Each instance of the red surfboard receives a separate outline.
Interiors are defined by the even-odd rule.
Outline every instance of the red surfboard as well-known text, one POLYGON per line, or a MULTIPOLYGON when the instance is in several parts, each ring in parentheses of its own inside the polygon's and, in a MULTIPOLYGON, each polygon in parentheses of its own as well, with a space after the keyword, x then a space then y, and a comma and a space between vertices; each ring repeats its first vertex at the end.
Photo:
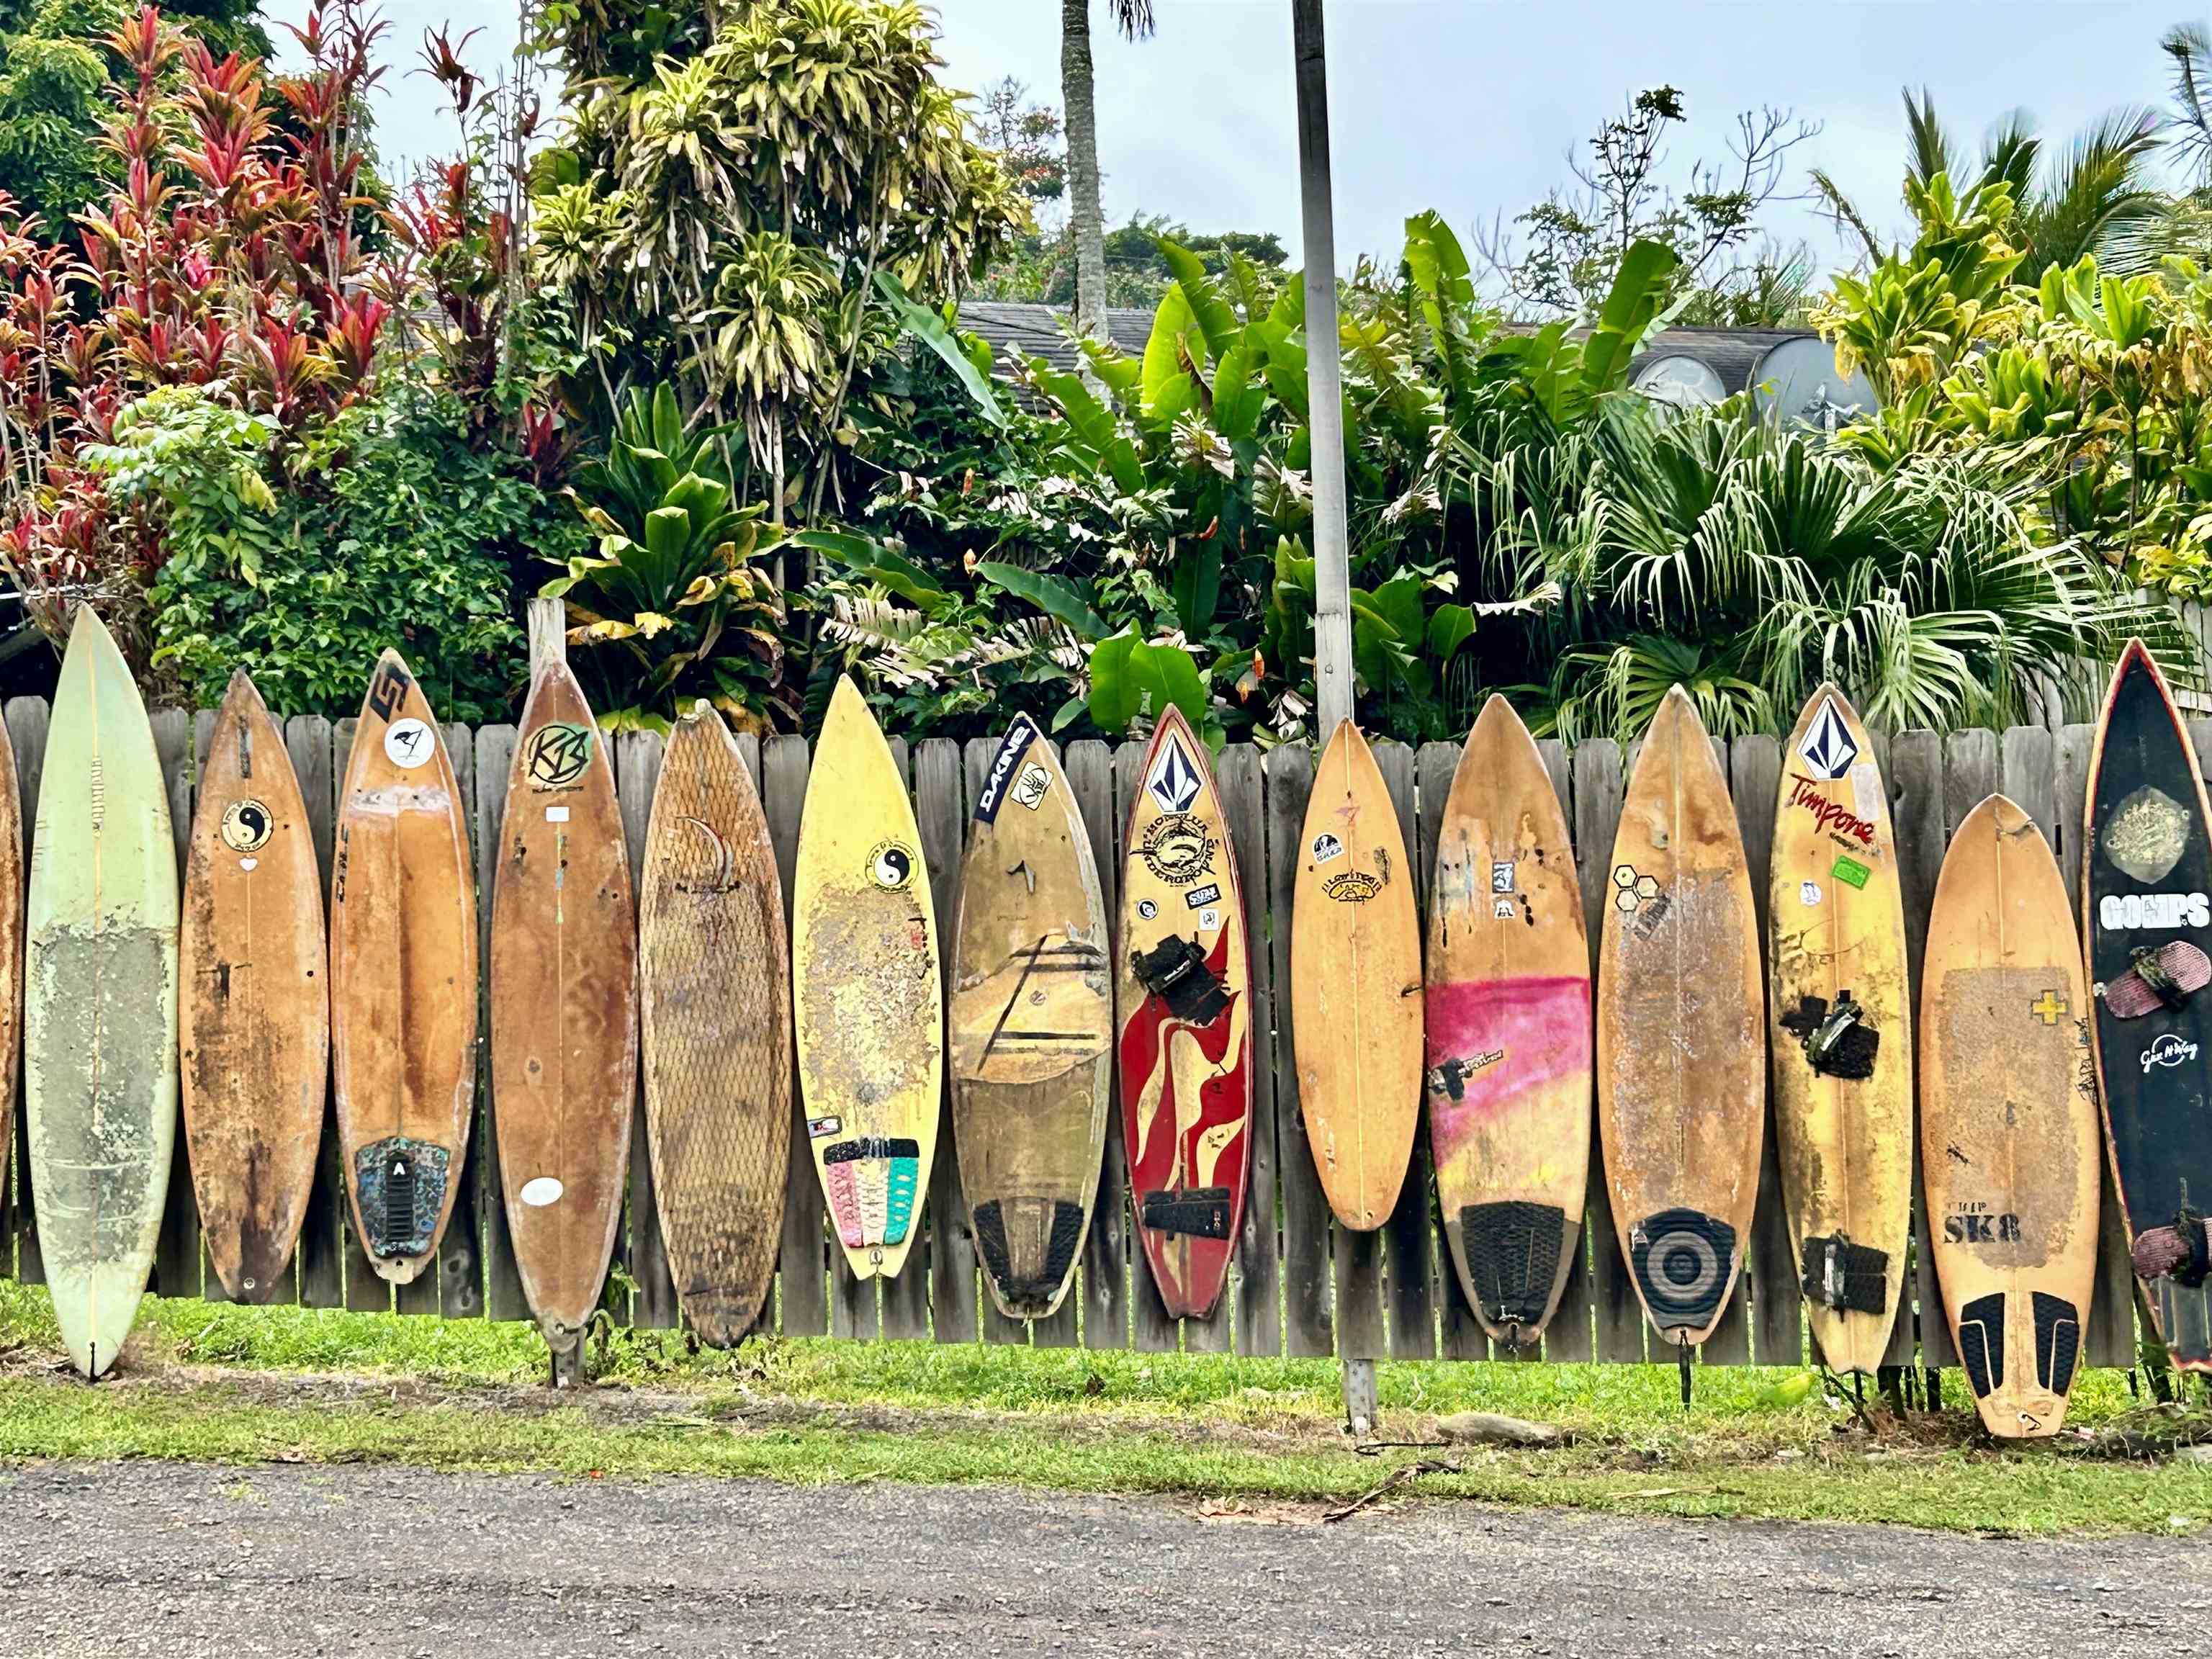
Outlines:
POLYGON ((1247 1186, 1252 1103, 1250 982, 1246 933, 1232 847, 1206 750, 1180 712, 1170 707, 1150 743, 1127 821, 1117 969, 1119 1084, 1137 1237, 1170 1316, 1203 1318, 1212 1311, 1225 1284, 1241 1222, 1247 1186))

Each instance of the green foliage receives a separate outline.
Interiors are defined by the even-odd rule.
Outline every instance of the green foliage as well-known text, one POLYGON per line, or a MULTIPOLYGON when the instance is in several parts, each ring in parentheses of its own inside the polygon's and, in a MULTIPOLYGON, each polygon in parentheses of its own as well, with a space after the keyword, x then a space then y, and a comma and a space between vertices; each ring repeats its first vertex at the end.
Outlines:
MULTIPOLYGON (((1160 215, 1133 214, 1128 222, 1105 233, 1106 303, 1112 307, 1149 309, 1158 306, 1176 275, 1162 252, 1167 244, 1187 251, 1212 278, 1227 277, 1232 261, 1240 260, 1279 276, 1287 262, 1287 251, 1275 233, 1198 232, 1160 215)), ((1074 251, 1071 231, 1065 226, 1049 234, 1030 232, 1017 236, 988 269, 974 292, 978 298, 1072 306, 1075 289, 1074 251)))
POLYGON ((593 648, 579 659, 601 722, 611 729, 665 726, 679 708, 704 696, 740 725, 765 728, 775 708, 796 714, 796 700, 782 683, 784 653, 779 594, 757 559, 763 541, 758 506, 738 507, 718 458, 715 434, 687 432, 672 387, 664 385, 628 400, 602 459, 580 478, 583 519, 598 538, 596 553, 573 555, 541 592, 567 601, 571 644, 593 648))
POLYGON ((248 668, 274 711, 342 716, 357 708, 365 667, 386 647, 398 647, 416 666, 441 717, 459 720, 499 720, 507 713, 523 642, 509 611, 510 558, 556 552, 574 535, 512 460, 470 448, 464 411, 453 402, 411 392, 348 410, 278 467, 268 422, 226 405, 206 387, 180 386, 152 392, 118 415, 115 442, 87 456, 118 501, 158 529, 170 554, 153 585, 156 668, 174 677, 190 702, 212 707, 235 667, 248 668))

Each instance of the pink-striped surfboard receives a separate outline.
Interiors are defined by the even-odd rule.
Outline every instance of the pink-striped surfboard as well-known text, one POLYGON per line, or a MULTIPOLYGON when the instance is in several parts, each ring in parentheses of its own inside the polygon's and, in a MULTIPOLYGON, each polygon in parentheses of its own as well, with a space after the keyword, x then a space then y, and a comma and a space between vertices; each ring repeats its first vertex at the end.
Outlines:
POLYGON ((1493 695, 1480 714, 1462 753, 1442 819, 1428 930, 1425 1097, 1444 1227, 1464 1296, 1492 1339, 1518 1346, 1534 1342, 1553 1313, 1578 1247, 1589 1172, 1594 1048, 1589 961, 1580 890, 1565 817, 1533 739, 1506 700, 1493 695))

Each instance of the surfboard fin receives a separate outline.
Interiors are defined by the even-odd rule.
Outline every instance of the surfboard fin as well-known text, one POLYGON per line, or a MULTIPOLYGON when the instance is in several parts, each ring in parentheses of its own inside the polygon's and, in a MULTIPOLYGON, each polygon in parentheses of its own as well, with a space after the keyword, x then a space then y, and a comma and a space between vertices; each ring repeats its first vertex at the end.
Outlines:
POLYGON ((1833 1236, 1807 1237, 1801 1249, 1803 1293, 1811 1303, 1840 1312, 1857 1311, 1877 1315, 1886 1312, 1888 1253, 1854 1243, 1840 1231, 1833 1236))
POLYGON ((1194 939, 1176 936, 1164 939, 1150 951, 1136 951, 1131 959, 1133 974, 1147 990, 1161 998, 1174 1018, 1200 1025, 1210 1024, 1228 1009, 1229 1001, 1221 982, 1194 939))
POLYGON ((1879 1032, 1865 1024, 1865 1009, 1844 988, 1832 1006, 1823 998, 1808 995, 1802 998, 1798 1008, 1784 1016, 1781 1025, 1801 1039, 1802 1048, 1814 1073, 1857 1080, 1871 1077, 1879 1048, 1879 1032))
POLYGON ((2212 982, 2212 960, 2202 949, 2185 940, 2173 940, 2161 945, 2136 947, 2132 953, 2134 965, 2103 988, 2106 1009, 2116 1018, 2132 1020, 2162 1006, 2171 1011, 2182 1008, 2194 992, 2212 982))

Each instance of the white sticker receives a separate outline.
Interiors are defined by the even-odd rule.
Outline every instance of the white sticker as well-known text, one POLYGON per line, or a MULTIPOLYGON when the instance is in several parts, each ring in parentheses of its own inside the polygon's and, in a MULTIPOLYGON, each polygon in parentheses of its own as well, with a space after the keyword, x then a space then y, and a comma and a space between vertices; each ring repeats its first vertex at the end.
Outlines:
POLYGON ((1814 906, 1821 902, 1823 896, 1822 890, 1817 883, 1808 880, 1801 881, 1800 890, 1801 904, 1807 906, 1814 906))
POLYGON ((258 860, 251 856, 240 857, 240 868, 244 871, 252 871, 257 867, 258 860))
POLYGON ((549 823, 564 823, 569 821, 569 807, 563 805, 546 807, 545 811, 545 821, 549 823))
POLYGON ((519 1193, 523 1203, 532 1207, 544 1207, 556 1202, 563 1195, 564 1188, 562 1182, 550 1176, 538 1176, 525 1183, 519 1193))
POLYGON ((1493 899, 1493 919, 1504 920, 1512 920, 1516 913, 1513 902, 1510 897, 1499 896, 1493 899))
POLYGON ((393 722, 387 729, 382 744, 390 762, 404 769, 412 769, 427 761, 434 748, 434 740, 426 723, 419 719, 407 718, 393 722))
POLYGON ((1516 891, 1515 865, 1512 861, 1493 861, 1492 865, 1492 890, 1493 894, 1510 894, 1516 891))
POLYGON ((1220 924, 1220 913, 1218 909, 1209 908, 1200 912, 1200 920, 1201 929, 1211 930, 1218 928, 1220 924))
POLYGON ((1158 907, 1152 899, 1141 899, 1136 908, 1140 919, 1150 920, 1155 918, 1158 914, 1158 907))
MULTIPOLYGON (((1871 761, 1863 761, 1850 767, 1850 781, 1857 816, 1870 824, 1879 822, 1882 795, 1878 770, 1871 761)), ((1879 848, 1869 842, 1867 851, 1878 852, 1879 848)))
POLYGON ((1332 834, 1323 832, 1314 838, 1311 846, 1312 858, 1316 864, 1327 862, 1342 854, 1344 847, 1340 840, 1332 834))
POLYGON ((1012 788, 1012 798, 1017 804, 1033 812, 1040 808, 1049 787, 1049 774, 1042 765, 1032 763, 1020 774, 1012 788))

